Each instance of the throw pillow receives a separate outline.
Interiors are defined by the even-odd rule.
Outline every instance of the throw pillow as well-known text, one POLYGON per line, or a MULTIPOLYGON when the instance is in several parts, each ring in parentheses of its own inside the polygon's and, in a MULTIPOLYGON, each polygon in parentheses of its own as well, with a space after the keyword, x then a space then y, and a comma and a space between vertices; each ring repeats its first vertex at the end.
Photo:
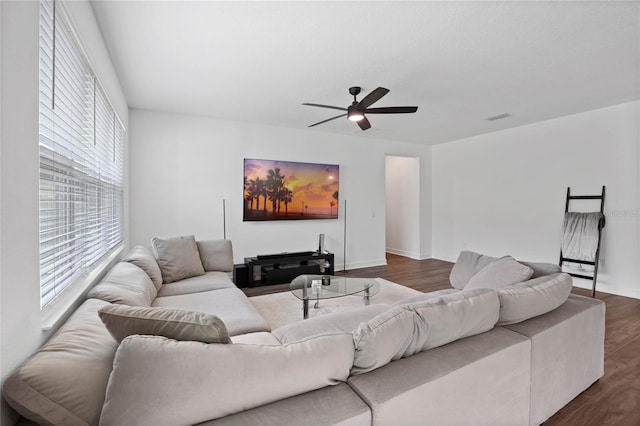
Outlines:
POLYGON ((492 257, 469 251, 462 251, 459 255, 457 260, 450 274, 450 281, 452 286, 457 289, 463 289, 474 275, 484 267, 498 260, 498 258, 492 257))
POLYGON ((112 336, 119 342, 129 335, 152 335, 163 336, 171 339, 183 341, 197 341, 207 343, 232 343, 225 325, 217 316, 204 313, 165 308, 152 308, 132 307, 121 305, 110 305, 99 309, 98 314, 112 336))
POLYGON ((542 315, 557 308, 567 300, 572 288, 572 279, 570 275, 565 273, 557 273, 550 275, 544 276, 522 283, 503 288, 497 291, 500 302, 500 313, 498 325, 515 324, 537 316, 542 315))
POLYGON ((230 240, 209 240, 207 241, 198 241, 197 246, 202 263, 205 271, 210 271, 233 272, 233 258, 232 245, 230 240))
POLYGON ((195 239, 194 235, 162 239, 157 237, 152 239, 152 244, 154 255, 162 273, 163 283, 169 283, 196 276, 204 275, 205 271, 202 264, 195 239))
POLYGON ((143 246, 135 246, 122 261, 132 263, 147 273, 147 274, 152 281, 157 290, 161 288, 163 280, 161 271, 153 255, 150 250, 143 246))
POLYGON ((488 265, 483 268, 471 278, 465 287, 465 290, 472 289, 482 288, 499 289, 510 285, 528 280, 534 272, 530 267, 521 264, 511 257, 504 257, 488 265))

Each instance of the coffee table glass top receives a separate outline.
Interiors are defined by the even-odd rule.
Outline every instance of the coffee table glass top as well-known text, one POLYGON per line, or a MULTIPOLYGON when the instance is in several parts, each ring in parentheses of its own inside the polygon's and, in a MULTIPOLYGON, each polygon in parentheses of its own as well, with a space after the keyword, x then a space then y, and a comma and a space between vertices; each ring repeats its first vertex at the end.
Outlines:
POLYGON ((323 275, 302 275, 297 277, 291 282, 290 287, 291 293, 301 300, 310 299, 328 299, 367 292, 367 296, 373 296, 379 291, 380 287, 377 281, 371 278, 359 278, 343 277, 323 275), (314 280, 316 283, 315 287, 313 284, 314 280), (322 284, 324 276, 324 284, 322 284))

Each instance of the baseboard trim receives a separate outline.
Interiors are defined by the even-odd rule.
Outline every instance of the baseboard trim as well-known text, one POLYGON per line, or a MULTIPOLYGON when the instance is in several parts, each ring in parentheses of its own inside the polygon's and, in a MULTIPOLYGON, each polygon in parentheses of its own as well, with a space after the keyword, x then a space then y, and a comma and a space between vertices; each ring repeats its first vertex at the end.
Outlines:
MULTIPOLYGON (((379 266, 385 266, 388 264, 385 258, 380 260, 376 260, 348 263, 346 266, 346 270, 358 269, 363 268, 379 266)), ((344 269, 338 269, 342 264, 336 266, 336 271, 341 271, 344 269)))

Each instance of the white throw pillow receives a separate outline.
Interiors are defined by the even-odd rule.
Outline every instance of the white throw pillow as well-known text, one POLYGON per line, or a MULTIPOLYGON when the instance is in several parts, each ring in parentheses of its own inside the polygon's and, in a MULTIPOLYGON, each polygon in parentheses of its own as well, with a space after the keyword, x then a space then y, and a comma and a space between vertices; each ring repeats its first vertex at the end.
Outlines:
POLYGON ((194 235, 162 239, 157 237, 152 239, 153 252, 162 273, 163 283, 169 283, 196 276, 204 275, 205 271, 202 264, 194 235))
POLYGON ((470 251, 462 251, 459 255, 457 260, 452 269, 450 276, 450 280, 452 287, 459 289, 463 289, 474 275, 484 267, 498 260, 498 258, 484 255, 470 251))
POLYGON ((122 305, 110 305, 102 308, 98 311, 100 318, 107 328, 110 334, 119 342, 129 335, 155 335, 181 341, 197 341, 207 343, 231 343, 228 331, 224 323, 215 315, 176 309, 151 307, 133 307, 122 305))
POLYGON ((488 265, 483 268, 471 278, 465 287, 465 290, 470 289, 484 288, 497 289, 503 288, 510 285, 528 280, 534 272, 530 267, 521 264, 511 257, 504 257, 488 265))
POLYGON ((572 278, 569 274, 563 273, 557 273, 548 276, 544 276, 498 290, 497 293, 500 300, 500 315, 498 325, 515 324, 551 311, 557 308, 567 300, 572 288, 572 278))

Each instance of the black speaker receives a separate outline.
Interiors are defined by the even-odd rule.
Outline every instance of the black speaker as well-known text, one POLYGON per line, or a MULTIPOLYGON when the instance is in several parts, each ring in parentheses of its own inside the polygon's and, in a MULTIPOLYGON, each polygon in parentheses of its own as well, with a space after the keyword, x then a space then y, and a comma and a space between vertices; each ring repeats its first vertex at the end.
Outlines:
POLYGON ((246 264, 236 264, 233 268, 233 280, 237 287, 241 288, 249 286, 249 270, 246 264))

